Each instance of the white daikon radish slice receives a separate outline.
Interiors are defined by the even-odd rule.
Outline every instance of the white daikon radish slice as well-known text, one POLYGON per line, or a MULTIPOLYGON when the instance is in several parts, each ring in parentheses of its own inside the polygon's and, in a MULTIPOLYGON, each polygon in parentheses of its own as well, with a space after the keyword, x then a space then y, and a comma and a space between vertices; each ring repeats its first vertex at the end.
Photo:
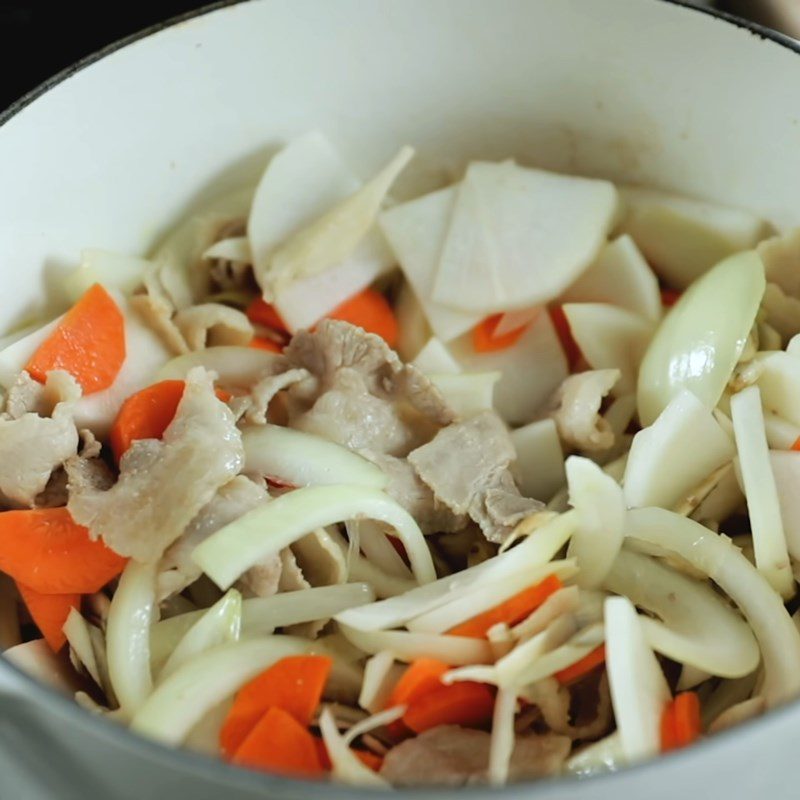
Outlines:
POLYGON ((433 287, 432 300, 454 308, 486 314, 523 308, 549 302, 566 289, 593 260, 604 242, 617 208, 618 199, 615 187, 609 182, 576 177, 520 167, 512 162, 495 163, 472 162, 460 187, 433 287))
POLYGON ((631 762, 659 755, 661 746, 660 737, 661 718, 666 704, 671 698, 670 691, 659 664, 648 644, 641 622, 632 603, 626 597, 612 597, 605 601, 606 662, 614 714, 624 753, 631 762))
POLYGON ((569 491, 569 502, 576 509, 578 516, 578 526, 569 544, 568 555, 576 559, 580 570, 577 580, 579 587, 594 588, 599 586, 611 568, 621 548, 625 529, 626 506, 622 490, 613 478, 605 474, 599 466, 589 459, 571 455, 565 465, 569 491))
POLYGON ((689 389, 710 410, 716 405, 743 351, 757 314, 765 285, 763 267, 757 254, 751 251, 736 255, 720 263, 693 284, 681 297, 659 326, 642 361, 639 377, 637 397, 640 421, 644 425, 649 425, 681 389, 689 389))
POLYGON ((427 320, 422 306, 408 282, 404 280, 401 284, 394 303, 394 310, 398 325, 398 333, 396 349, 402 360, 408 362, 413 360, 421 351, 433 333, 427 320))
POLYGON ((747 675, 757 668, 761 657, 758 645, 748 624, 709 583, 691 578, 646 555, 623 550, 618 555, 604 583, 604 588, 627 597, 637 606, 652 615, 639 619, 650 647, 679 663, 691 665, 714 675, 731 678, 747 675))
POLYGON ((774 414, 800 427, 800 404, 797 399, 800 395, 800 358, 787 352, 771 352, 760 354, 756 357, 760 367, 760 373, 756 384, 760 391, 765 412, 774 414))
POLYGON ((363 683, 358 702, 360 707, 373 714, 385 709, 391 692, 401 675, 403 670, 395 662, 394 655, 391 651, 385 650, 379 652, 367 660, 364 669, 363 683))
POLYGON ((768 411, 764 411, 764 418, 765 429, 768 443, 771 449, 782 450, 791 450, 793 446, 800 438, 800 427, 791 423, 777 415, 768 411))
POLYGON ((124 294, 130 294, 141 284, 146 271, 152 266, 152 262, 142 258, 98 249, 91 248, 82 250, 80 266, 65 278, 65 287, 68 299, 74 303, 95 283, 99 283, 109 290, 116 290, 124 294))
POLYGON ((624 477, 624 493, 628 507, 658 506, 671 509, 705 478, 736 455, 735 448, 710 411, 689 391, 684 390, 675 396, 654 422, 635 435, 630 450, 624 477))
POLYGON ((500 371, 502 376, 495 389, 494 402, 498 413, 510 424, 528 423, 568 374, 568 366, 557 334, 548 314, 541 314, 512 347, 487 353, 475 353, 471 336, 465 336, 451 344, 451 353, 466 372, 485 372, 500 371))
POLYGON ((330 707, 325 707, 322 712, 319 721, 320 730, 326 750, 330 759, 332 774, 338 781, 354 786, 370 788, 387 789, 391 788, 387 781, 367 766, 359 759, 339 732, 336 722, 330 707))
POLYGON ((796 560, 800 560, 800 452, 795 451, 777 452, 773 450, 770 454, 771 467, 777 490, 783 526, 789 553, 796 560))
POLYGON ((214 243, 203 254, 203 259, 218 259, 248 264, 253 261, 249 239, 245 236, 222 239, 214 243))
POLYGON ((523 495, 547 501, 567 482, 564 466, 564 456, 555 423, 552 419, 548 418, 527 425, 512 431, 510 435, 516 451, 517 457, 511 468, 518 486, 523 495))
POLYGON ((595 260, 561 296, 561 303, 576 302, 581 303, 588 302, 612 304, 621 307, 652 321, 659 321, 662 311, 660 293, 657 278, 630 236, 623 235, 603 246, 595 260))
POLYGON ((563 307, 573 337, 585 359, 593 369, 620 369, 621 375, 611 392, 618 396, 635 392, 639 366, 653 334, 654 324, 632 312, 606 304, 594 303, 567 303, 563 307))
POLYGON ((494 410, 494 400, 495 388, 502 376, 498 370, 491 372, 472 372, 457 374, 438 373, 429 375, 432 382, 439 390, 447 403, 460 420, 466 420, 486 410, 494 410))
POLYGON ((750 520, 757 567, 775 590, 786 600, 795 594, 795 585, 787 550, 777 489, 771 467, 763 420, 760 394, 757 387, 751 386, 732 396, 731 405, 736 442, 750 520))
POLYGON ((631 236, 647 259, 670 286, 682 290, 723 259, 735 253, 754 247, 766 231, 765 223, 750 212, 678 196, 654 190, 631 187, 620 187, 620 193, 627 213, 620 229, 631 236))
POLYGON ((456 195, 456 187, 450 187, 397 206, 381 214, 379 224, 405 275, 423 309, 427 320, 436 335, 445 342, 456 338, 479 323, 485 315, 481 313, 467 313, 446 307, 431 300, 431 294, 442 248, 449 227, 456 195))
POLYGON ((457 374, 461 372, 461 368, 448 349, 442 341, 436 337, 431 337, 413 360, 413 364, 426 375, 437 374, 457 374))
POLYGON ((500 337, 518 330, 532 323, 538 317, 540 313, 545 313, 545 309, 541 306, 535 306, 530 308, 507 312, 501 315, 492 334, 495 338, 500 337))
POLYGON ((765 674, 763 692, 771 708, 800 694, 800 672, 796 669, 800 656, 800 634, 780 597, 761 574, 728 538, 718 535, 692 520, 658 508, 630 510, 628 514, 628 541, 651 554, 663 556, 671 552, 683 557, 694 567, 710 577, 739 607, 760 644, 765 674))
POLYGON ((14 341, 0 351, 0 385, 6 389, 10 388, 15 382, 19 374, 39 347, 58 326, 63 318, 62 316, 48 323, 36 327, 21 338, 14 341))

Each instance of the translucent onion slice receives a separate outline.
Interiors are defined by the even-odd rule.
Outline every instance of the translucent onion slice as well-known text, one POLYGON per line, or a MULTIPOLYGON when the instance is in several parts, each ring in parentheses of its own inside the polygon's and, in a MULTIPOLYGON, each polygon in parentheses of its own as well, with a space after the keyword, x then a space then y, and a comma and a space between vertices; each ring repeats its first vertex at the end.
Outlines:
POLYGON ((800 635, 779 596, 764 578, 729 539, 718 535, 691 520, 662 509, 649 508, 632 510, 628 514, 628 535, 649 552, 659 555, 671 552, 678 554, 694 567, 710 577, 738 606, 750 625, 760 645, 765 672, 764 693, 769 705, 773 706, 800 694, 800 672, 796 669, 800 660, 800 635))
POLYGON ((349 571, 350 580, 365 582, 373 588, 375 596, 381 599, 396 597, 416 589, 418 585, 413 578, 400 577, 386 571, 363 556, 358 555, 351 561, 349 571))
POLYGON ((278 478, 293 486, 329 485, 343 483, 380 489, 386 486, 389 480, 380 468, 347 448, 318 436, 281 426, 267 424, 263 426, 245 429, 242 436, 245 453, 245 472, 278 478))
POLYGON ((568 552, 570 557, 576 559, 579 569, 578 584, 583 587, 592 588, 599 586, 611 568, 620 550, 624 536, 626 508, 623 492, 618 483, 591 460, 576 456, 570 456, 565 464, 569 490, 569 501, 578 513, 578 524, 569 546, 568 552))
POLYGON ((460 420, 466 420, 486 410, 493 410, 495 389, 502 376, 502 372, 496 371, 490 372, 473 372, 457 374, 438 373, 429 375, 430 379, 439 390, 447 403, 460 420))
POLYGON ((365 631, 340 623, 341 631, 348 640, 365 653, 374 655, 383 650, 390 650, 398 661, 407 663, 419 658, 434 658, 454 666, 490 663, 493 659, 492 648, 486 640, 458 636, 442 635, 391 630, 392 631, 378 630, 365 631))
POLYGON ((179 356, 166 363, 157 374, 155 381, 174 379, 183 380, 194 366, 202 366, 218 375, 220 384, 231 387, 249 388, 269 369, 278 356, 273 353, 254 348, 230 346, 217 346, 179 356))
POLYGON ((716 405, 741 355, 753 325, 765 287, 763 266, 758 255, 751 251, 732 256, 721 262, 693 284, 681 297, 659 326, 642 361, 638 383, 638 405, 640 420, 643 425, 649 425, 682 389, 688 389, 710 410, 716 405))
POLYGON ((422 532, 407 511, 384 493, 376 489, 346 485, 331 485, 300 488, 287 493, 251 511, 224 527, 200 544, 192 553, 193 560, 222 588, 227 588, 247 569, 269 555, 279 551, 314 529, 351 519, 368 518, 384 522, 395 529, 407 552, 415 578, 420 583, 430 583, 436 576, 432 558, 422 532))
POLYGON ((174 746, 181 744, 194 726, 210 711, 232 695, 246 682, 282 658, 309 652, 320 652, 322 648, 309 640, 286 636, 270 636, 223 645, 208 651, 185 663, 155 689, 133 717, 130 726, 135 732, 174 746))
POLYGON ((517 456, 511 468, 518 486, 523 495, 547 501, 566 483, 563 452, 555 423, 550 417, 515 429, 510 434, 517 456))
POLYGON ((765 411, 778 416, 795 425, 800 426, 800 404, 796 403, 800 392, 800 358, 787 352, 780 352, 759 353, 756 359, 761 370, 757 382, 761 395, 765 411))
POLYGON ((661 747, 660 731, 662 714, 671 694, 659 664, 648 644, 641 620, 630 600, 624 597, 612 597, 605 600, 606 662, 613 708, 623 750, 628 761, 634 762, 657 755, 661 747))
POLYGON ((156 564, 139 564, 131 559, 124 569, 109 608, 106 631, 108 666, 111 684, 120 704, 122 714, 129 718, 143 705, 151 693, 153 684, 150 661, 150 629, 156 610, 156 564))
POLYGON ((437 374, 445 374, 456 375, 462 370, 444 343, 436 336, 430 338, 413 360, 413 364, 426 375, 437 374))
POLYGON ((577 520, 574 513, 566 513, 553 518, 514 548, 458 573, 440 579, 425 586, 415 588, 405 594, 335 615, 336 621, 364 631, 372 631, 397 627, 416 617, 456 600, 467 602, 477 587, 503 582, 508 575, 535 568, 548 563, 566 543, 575 530, 577 520))
POLYGON ((644 555, 623 550, 618 556, 604 584, 608 590, 627 597, 638 607, 649 612, 653 617, 642 617, 640 621, 650 647, 679 663, 689 665, 711 674, 727 678, 740 677, 754 671, 760 662, 760 650, 750 627, 708 584, 688 577, 644 555))
POLYGON ((91 248, 82 250, 80 267, 65 277, 65 288, 68 299, 74 304, 94 283, 101 283, 106 289, 116 290, 124 294, 131 294, 142 283, 145 272, 152 266, 152 262, 142 258, 98 249, 91 248))
POLYGON ((242 596, 237 590, 230 590, 216 603, 202 614, 177 644, 158 675, 158 683, 162 682, 184 664, 206 651, 220 645, 238 641, 241 632, 242 614, 242 596))
POLYGON ((625 498, 629 507, 658 506, 671 509, 705 478, 735 456, 735 448, 710 411, 690 391, 680 390, 648 428, 644 428, 635 435, 630 450, 625 472, 624 485, 625 498))
POLYGON ((800 485, 800 452, 794 451, 773 451, 769 453, 771 469, 778 495, 781 517, 788 550, 793 559, 800 560, 800 493, 798 489, 800 485))
POLYGON ((402 671, 395 663, 394 654, 390 651, 384 650, 367 659, 364 670, 363 682, 358 701, 359 706, 372 713, 376 713, 385 708, 389 697, 402 671))
POLYGON ((412 579, 411 573, 396 549, 390 542, 381 526, 369 520, 355 521, 348 524, 348 536, 352 527, 357 528, 360 548, 366 559, 384 572, 394 576, 408 581, 412 579))
POLYGON ((777 488, 771 467, 762 411, 760 392, 756 386, 751 386, 733 396, 731 402, 734 429, 752 533, 756 564, 760 572, 766 577, 770 584, 786 601, 795 594, 795 584, 788 555, 777 488))
POLYGON ((374 771, 361 762, 351 749, 348 743, 340 733, 332 712, 327 706, 320 716, 319 723, 320 729, 331 763, 333 776, 343 782, 351 785, 375 788, 390 788, 389 784, 374 771))
POLYGON ((497 694, 493 713, 488 772, 489 783, 494 786, 500 786, 505 785, 508 779, 510 762, 515 744, 515 733, 514 724, 517 701, 517 691, 501 689, 497 694))
POLYGON ((89 624, 78 610, 72 608, 63 627, 63 631, 67 638, 67 642, 77 658, 98 686, 102 687, 101 678, 89 628, 89 624))

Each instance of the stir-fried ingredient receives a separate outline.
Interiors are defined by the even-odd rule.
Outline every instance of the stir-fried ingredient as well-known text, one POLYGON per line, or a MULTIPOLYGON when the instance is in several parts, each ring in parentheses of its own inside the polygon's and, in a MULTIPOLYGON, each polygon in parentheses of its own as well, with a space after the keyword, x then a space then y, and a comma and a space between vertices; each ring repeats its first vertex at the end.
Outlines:
POLYGON ((502 163, 473 162, 452 185, 399 204, 390 193, 414 152, 406 146, 363 182, 320 133, 295 139, 271 159, 258 183, 220 198, 174 231, 148 258, 88 249, 62 289, 74 304, 53 322, 28 328, 0 342, 0 645, 9 659, 95 712, 165 744, 198 750, 251 770, 374 788, 491 784, 612 770, 694 743, 800 695, 800 631, 792 618, 800 567, 800 231, 769 235, 769 224, 749 212, 649 190, 502 163))

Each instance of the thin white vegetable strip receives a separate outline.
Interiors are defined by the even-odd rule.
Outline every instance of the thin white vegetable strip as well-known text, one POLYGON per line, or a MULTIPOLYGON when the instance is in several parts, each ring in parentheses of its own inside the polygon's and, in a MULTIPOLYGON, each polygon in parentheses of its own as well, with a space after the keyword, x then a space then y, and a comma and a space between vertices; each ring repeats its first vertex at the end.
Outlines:
POLYGON ((150 660, 150 628, 155 614, 156 564, 143 564, 130 560, 124 570, 111 602, 107 621, 106 636, 109 674, 112 686, 117 697, 123 714, 132 715, 142 706, 152 691, 152 678, 150 660))
POLYGON ((187 662, 156 688, 134 716, 130 726, 133 731, 171 745, 180 745, 191 729, 204 715, 238 690, 245 683, 282 658, 321 650, 320 646, 308 640, 290 636, 271 636, 228 644, 212 649, 187 662))
POLYGON ((305 432, 271 424, 245 429, 242 436, 245 453, 245 472, 278 478, 294 486, 325 485, 344 483, 381 489, 386 486, 388 479, 381 469, 349 449, 333 442, 305 432))
POLYGON ((795 443, 800 439, 800 427, 768 411, 764 411, 764 425, 769 446, 771 449, 784 450, 790 450, 795 443))
POLYGON ((679 555, 718 584, 739 607, 750 625, 760 645, 765 672, 764 693, 768 705, 773 706, 800 694, 800 671, 796 668, 800 660, 800 635, 780 598, 765 579, 738 549, 727 539, 716 534, 694 521, 658 508, 631 510, 628 515, 628 536, 643 544, 647 551, 660 555, 672 551, 679 555))
POLYGON ((330 708, 326 707, 321 714, 319 722, 320 730, 331 762, 333 775, 339 780, 353 785, 376 788, 390 788, 389 784, 375 772, 361 762, 351 749, 340 733, 330 708))
POLYGON ((237 641, 240 637, 242 617, 242 595, 236 590, 231 590, 210 608, 204 611, 199 619, 186 633, 175 648, 161 670, 157 679, 159 683, 164 681, 182 665, 215 646, 237 641))
POLYGON ((407 709, 406 705, 400 705, 375 713, 371 716, 352 726, 343 737, 346 743, 349 745, 360 736, 371 731, 383 726, 389 725, 402 717, 407 709))
POLYGON ((788 551, 796 563, 800 558, 800 493, 798 489, 800 485, 800 452, 793 450, 789 451, 770 451, 770 462, 779 498, 781 515, 788 551))
POLYGON ((751 527, 757 567, 767 579, 772 587, 786 600, 795 594, 795 584, 791 569, 775 480, 771 468, 762 412, 760 392, 756 386, 750 386, 732 397, 731 406, 736 441, 751 527))
POLYGON ((196 366, 201 366, 218 374, 218 384, 226 386, 249 388, 269 369, 277 357, 277 354, 255 348, 231 346, 217 346, 175 357, 164 365, 155 377, 155 382, 165 380, 184 380, 191 369, 196 366))
POLYGON ((395 577, 410 581, 412 576, 410 571, 396 549, 390 542, 380 525, 370 520, 363 520, 348 524, 348 533, 351 525, 355 525, 359 533, 360 548, 368 561, 384 572, 395 577))
POLYGON ((511 757, 513 753, 515 742, 514 723, 517 699, 516 691, 501 689, 496 696, 492 722, 492 735, 490 748, 488 773, 489 783, 494 786, 502 786, 507 782, 511 757))
POLYGON ((363 582, 370 585, 374 590, 375 596, 382 599, 401 596, 417 588, 418 584, 414 581, 413 577, 406 578, 396 576, 386 572, 361 555, 357 555, 350 563, 349 580, 363 582))
POLYGON ((377 653, 366 661, 362 686, 359 698, 359 706, 372 713, 376 713, 384 708, 398 677, 395 662, 394 655, 391 651, 385 650, 377 653))
POLYGON ((70 646, 89 674, 98 686, 102 687, 100 674, 87 622, 80 612, 72 608, 63 627, 63 631, 70 646))
POLYGON ((406 549, 414 575, 420 584, 435 580, 435 571, 429 549, 417 524, 404 508, 379 490, 363 487, 331 485, 301 488, 290 492, 248 513, 211 536, 194 550, 193 558, 221 588, 227 588, 246 570, 270 554, 276 553, 312 530, 346 520, 364 517, 378 520, 393 526, 406 549))

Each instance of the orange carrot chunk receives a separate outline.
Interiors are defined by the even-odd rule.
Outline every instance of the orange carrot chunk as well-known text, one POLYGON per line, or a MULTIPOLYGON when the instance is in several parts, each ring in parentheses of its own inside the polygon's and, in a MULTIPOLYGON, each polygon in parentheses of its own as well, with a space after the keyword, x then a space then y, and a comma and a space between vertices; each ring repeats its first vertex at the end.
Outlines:
POLYGON ((246 314, 248 318, 252 323, 270 328, 283 333, 288 333, 287 327, 274 307, 265 301, 260 297, 254 299, 246 309, 246 314))
POLYGON ((0 569, 21 584, 43 594, 95 593, 121 572, 127 560, 107 547, 99 540, 92 540, 86 528, 74 522, 66 508, 41 509, 8 511, 0 513, 0 569))
POLYGON ((557 576, 551 575, 537 584, 522 591, 496 606, 472 618, 449 630, 447 634, 475 638, 485 638, 490 628, 499 623, 514 625, 521 621, 534 611, 552 594, 562 588, 563 584, 557 576))
POLYGON ((281 353, 283 348, 276 342, 270 339, 261 337, 254 337, 250 342, 248 346, 252 348, 264 350, 276 353, 281 353))
POLYGON ((472 336, 473 349, 478 353, 487 353, 507 349, 515 345, 530 326, 530 323, 498 336, 495 332, 504 314, 496 314, 486 318, 473 329, 472 336))
POLYGON ((660 293, 662 305, 668 307, 673 306, 680 298, 683 292, 669 289, 662 289, 660 293))
POLYGON ((431 658, 420 658, 411 662, 392 690, 386 704, 387 708, 400 705, 406 705, 429 692, 442 687, 441 678, 451 667, 445 663, 431 658))
POLYGON ((567 319, 562 306, 558 305, 549 307, 550 316, 563 349, 570 369, 571 370, 575 367, 579 360, 581 355, 580 350, 573 336, 567 319))
POLYGON ((699 698, 696 692, 689 691, 678 694, 674 699, 667 704, 662 715, 661 724, 661 745, 662 753, 688 746, 697 740, 701 733, 701 722, 699 698))
POLYGON ((367 750, 353 749, 353 751, 357 758, 366 766, 370 769, 376 772, 379 772, 383 763, 383 758, 367 750))
MULTIPOLYGON (((124 402, 112 427, 109 439, 115 458, 118 462, 134 441, 144 439, 159 439, 173 420, 185 388, 185 382, 180 380, 166 380, 147 387, 131 396, 124 402)), ((232 396, 223 390, 216 389, 217 397, 225 403, 232 396)))
POLYGON ((411 701, 402 721, 408 728, 416 733, 420 733, 431 728, 442 725, 458 725, 464 727, 482 727, 490 721, 493 713, 494 699, 492 691, 484 684, 472 682, 458 682, 448 686, 441 686, 411 701))
POLYGON ((323 772, 314 736, 296 718, 281 708, 273 707, 266 711, 237 750, 231 761, 235 764, 282 775, 311 778, 320 776, 323 772))
POLYGON ((379 292, 368 287, 347 300, 327 315, 327 318, 345 321, 362 328, 369 333, 377 334, 383 338, 390 347, 396 347, 398 336, 398 322, 388 300, 379 292))
POLYGON ((238 693, 221 729, 220 742, 223 754, 229 757, 234 754, 268 709, 277 707, 293 716, 301 726, 308 727, 318 706, 332 666, 332 659, 326 656, 304 655, 283 658, 245 685, 238 693))
POLYGON ((62 629, 72 608, 80 608, 81 595, 77 593, 53 594, 43 594, 18 582, 17 586, 24 602, 34 622, 39 629, 50 648, 55 652, 59 652, 66 642, 66 637, 62 629))
POLYGON ((40 382, 45 382, 47 372, 54 370, 63 370, 71 374, 82 387, 84 394, 90 394, 104 390, 113 384, 125 360, 126 350, 124 317, 115 301, 102 286, 96 284, 89 288, 32 356, 25 368, 32 377, 40 382))
POLYGON ((800 451, 800 437, 798 437, 792 445, 791 450, 796 451, 800 451))
POLYGON ((569 685, 576 682, 604 663, 605 659, 605 646, 603 643, 578 661, 555 674, 556 679, 563 685, 569 685))

